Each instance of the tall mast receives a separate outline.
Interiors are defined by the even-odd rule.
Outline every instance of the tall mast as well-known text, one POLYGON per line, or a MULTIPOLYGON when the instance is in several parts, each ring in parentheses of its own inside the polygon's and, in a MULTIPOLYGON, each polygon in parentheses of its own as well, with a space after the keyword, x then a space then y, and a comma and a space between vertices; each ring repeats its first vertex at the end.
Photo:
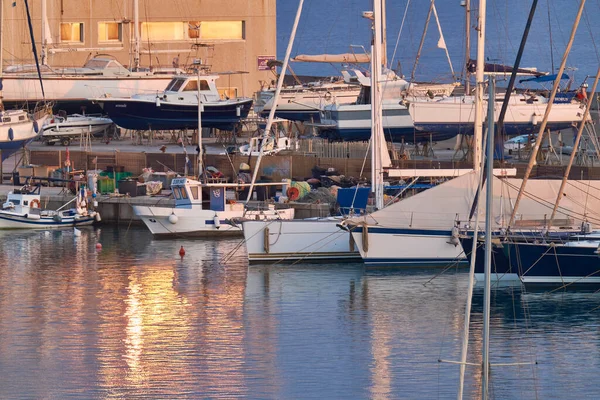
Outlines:
MULTIPOLYGON (((488 101, 487 135, 486 164, 486 201, 485 224, 485 232, 484 297, 482 358, 482 400, 487 400, 489 396, 489 369, 490 365, 489 360, 490 322, 491 274, 491 247, 492 225, 493 187, 493 159, 494 147, 493 143, 495 123, 494 119, 494 110, 495 102, 488 101)), ((489 76, 489 98, 494 100, 495 94, 495 76, 489 76)))
POLYGON ((133 7, 134 5, 134 53, 133 66, 134 70, 138 70, 140 65, 140 42, 139 19, 139 0, 134 0, 133 7))
POLYGON ((372 190, 375 196, 375 205, 378 210, 384 208, 383 197, 383 170, 384 158, 387 153, 386 143, 383 132, 382 119, 382 107, 380 91, 380 86, 382 66, 382 0, 373 0, 373 12, 374 16, 373 27, 372 60, 371 65, 371 107, 372 131, 371 140, 372 190))
POLYGON ((47 24, 47 4, 46 0, 41 0, 41 58, 41 62, 43 66, 47 64, 47 39, 46 35, 47 29, 46 22, 47 24))
POLYGON ((381 33, 382 37, 381 42, 382 42, 381 51, 381 65, 387 68, 387 25, 386 0, 380 0, 381 8, 381 20, 382 28, 381 33))
POLYGON ((483 95, 485 56, 485 38, 486 16, 486 0, 479 0, 479 9, 477 29, 478 34, 477 51, 477 55, 475 105, 474 127, 473 146, 473 168, 475 171, 479 170, 482 156, 483 113, 483 95))
MULTIPOLYGON (((198 124, 197 128, 198 132, 198 146, 199 150, 197 164, 198 162, 198 180, 201 181, 202 174, 203 170, 203 156, 202 129, 202 121, 201 114, 204 110, 203 104, 201 100, 201 94, 200 75, 201 65, 199 62, 197 65, 197 85, 198 107, 198 124)), ((200 200, 203 198, 200 192, 200 200)))
MULTIPOLYGON (((3 76, 3 52, 4 32, 4 12, 3 7, 4 1, 0 0, 0 83, 3 76)), ((2 89, 2 85, 0 85, 0 111, 4 111, 3 98, 2 89)))
POLYGON ((465 93, 467 96, 470 92, 470 72, 468 66, 470 60, 471 40, 471 14, 471 0, 465 0, 464 4, 465 8, 465 29, 466 33, 465 40, 465 66, 464 64, 465 72, 465 93))

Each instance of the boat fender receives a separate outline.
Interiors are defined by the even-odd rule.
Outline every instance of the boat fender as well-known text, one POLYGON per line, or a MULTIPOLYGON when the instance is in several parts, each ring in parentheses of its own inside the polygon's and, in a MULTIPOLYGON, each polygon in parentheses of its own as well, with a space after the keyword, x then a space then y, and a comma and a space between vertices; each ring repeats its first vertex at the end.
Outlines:
POLYGON ((161 105, 160 97, 157 96, 156 99, 156 103, 155 101, 156 107, 160 107, 161 105))
POLYGON ((173 213, 170 216, 169 214, 168 221, 172 224, 176 224, 178 221, 178 216, 173 213))
POLYGON ((14 139, 14 131, 12 127, 10 129, 9 127, 8 133, 8 137, 10 141, 13 141, 14 139))
POLYGON ((61 221, 62 223, 62 216, 59 214, 57 214, 53 216, 53 220, 60 223, 61 221))
POLYGON ((26 218, 33 220, 40 220, 41 218, 42 217, 38 214, 26 214, 26 218))
POLYGON ((459 236, 459 228, 456 226, 455 225, 452 229, 451 234, 451 240, 447 243, 452 244, 456 247, 460 243, 459 236))
POLYGON ((220 229, 220 220, 218 215, 215 215, 213 218, 214 225, 216 229, 220 229))
POLYGON ((38 199, 34 199, 32 200, 31 200, 30 204, 30 208, 40 208, 40 201, 38 199))
POLYGON ((270 250, 269 235, 269 229, 267 226, 263 231, 263 248, 266 254, 269 254, 270 250))
POLYGON ((94 216, 96 222, 100 222, 102 220, 101 217, 101 216, 99 212, 96 212, 94 216))
POLYGON ((35 119, 33 122, 33 128, 35 133, 39 133, 39 126, 37 121, 35 119))

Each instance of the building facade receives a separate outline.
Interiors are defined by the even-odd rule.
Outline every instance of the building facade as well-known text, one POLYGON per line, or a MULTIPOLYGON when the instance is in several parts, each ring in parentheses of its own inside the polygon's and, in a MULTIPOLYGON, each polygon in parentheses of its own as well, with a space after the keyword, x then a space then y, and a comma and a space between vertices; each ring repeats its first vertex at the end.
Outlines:
MULTIPOLYGON (((79 67, 96 54, 110 54, 125 66, 145 68, 185 68, 199 60, 213 73, 223 73, 217 84, 223 95, 250 96, 261 87, 261 82, 269 81, 274 77, 266 66, 266 61, 276 57, 276 0, 28 0, 38 56, 51 67, 79 67)), ((33 63, 33 56, 24 1, 5 1, 3 12, 3 46, 4 66, 33 63)))

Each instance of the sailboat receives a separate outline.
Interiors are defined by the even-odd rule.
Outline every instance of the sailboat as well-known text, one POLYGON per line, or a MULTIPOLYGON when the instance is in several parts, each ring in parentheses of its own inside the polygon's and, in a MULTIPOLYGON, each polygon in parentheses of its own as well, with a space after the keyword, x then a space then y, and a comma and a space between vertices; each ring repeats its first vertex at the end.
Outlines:
MULTIPOLYGON (((332 217, 326 218, 305 220, 253 221, 249 220, 242 223, 249 261, 290 261, 301 260, 314 261, 318 260, 339 261, 358 260, 359 255, 349 234, 338 225, 342 222, 343 217, 332 217)), ((370 95, 373 106, 370 110, 369 132, 371 132, 372 186, 378 203, 377 207, 383 208, 383 186, 381 181, 382 165, 389 166, 390 162, 385 142, 383 138, 381 97, 380 88, 380 73, 382 65, 381 50, 382 41, 381 36, 381 4, 380 0, 374 0, 373 38, 371 67, 373 84, 370 95)), ((363 188, 355 188, 357 194, 363 188)), ((293 40, 293 35, 290 41, 290 47, 293 40)))
MULTIPOLYGON (((37 110, 32 117, 26 110, 6 110, 3 100, 4 92, 2 86, 5 83, 2 69, 3 63, 3 45, 4 35, 2 30, 3 22, 3 1, 0 0, 0 99, 0 146, 1 160, 3 161, 12 154, 29 143, 37 137, 43 124, 49 115, 44 108, 37 110)), ((36 83, 41 85, 41 80, 36 79, 36 83)))

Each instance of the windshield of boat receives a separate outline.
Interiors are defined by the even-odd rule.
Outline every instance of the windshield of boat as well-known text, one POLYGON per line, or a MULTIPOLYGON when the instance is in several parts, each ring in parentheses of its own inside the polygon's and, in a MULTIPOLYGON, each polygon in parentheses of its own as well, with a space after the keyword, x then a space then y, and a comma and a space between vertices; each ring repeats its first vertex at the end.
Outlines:
MULTIPOLYGON (((197 80, 190 80, 187 84, 183 90, 184 91, 197 91, 198 89, 197 80)), ((200 80, 200 90, 203 91, 209 91, 210 89, 208 82, 205 80, 200 80)))
POLYGON ((171 81, 167 86, 166 91, 175 91, 175 92, 179 90, 185 81, 185 79, 174 78, 171 81))

